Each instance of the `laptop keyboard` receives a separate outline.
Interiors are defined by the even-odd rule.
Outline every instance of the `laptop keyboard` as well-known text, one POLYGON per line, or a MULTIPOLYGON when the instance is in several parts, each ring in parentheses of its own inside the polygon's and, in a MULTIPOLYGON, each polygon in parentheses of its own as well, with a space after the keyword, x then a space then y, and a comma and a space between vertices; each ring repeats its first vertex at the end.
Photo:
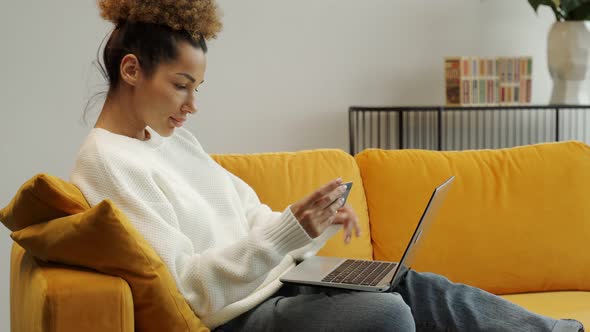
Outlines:
POLYGON ((398 264, 396 263, 380 262, 361 260, 348 259, 338 266, 325 277, 321 280, 325 282, 339 283, 374 286, 388 273, 398 264))

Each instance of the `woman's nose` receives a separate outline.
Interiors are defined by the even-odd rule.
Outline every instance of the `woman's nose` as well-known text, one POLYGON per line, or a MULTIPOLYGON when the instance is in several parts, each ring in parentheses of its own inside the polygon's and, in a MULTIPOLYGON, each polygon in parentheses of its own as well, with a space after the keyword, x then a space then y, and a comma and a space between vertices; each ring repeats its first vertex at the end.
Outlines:
POLYGON ((190 101, 189 101, 183 105, 183 107, 182 111, 185 112, 192 114, 196 113, 198 109, 197 108, 197 104, 195 99, 194 98, 190 101))
POLYGON ((193 114, 197 112, 197 111, 196 107, 187 105, 185 104, 183 107, 182 112, 184 113, 188 113, 193 114))

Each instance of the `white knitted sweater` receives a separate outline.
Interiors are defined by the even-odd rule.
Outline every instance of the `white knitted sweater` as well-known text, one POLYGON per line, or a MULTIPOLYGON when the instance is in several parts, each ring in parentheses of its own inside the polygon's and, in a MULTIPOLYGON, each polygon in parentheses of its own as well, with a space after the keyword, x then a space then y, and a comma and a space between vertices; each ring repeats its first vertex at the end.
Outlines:
POLYGON ((208 327, 214 328, 247 311, 266 299, 281 287, 279 277, 294 266, 294 259, 317 251, 334 231, 327 232, 312 241, 288 208, 282 213, 274 212, 260 201, 249 185, 217 164, 203 149, 195 137, 185 129, 179 127, 172 136, 164 138, 149 128, 151 138, 145 142, 98 128, 93 128, 80 149, 70 181, 80 189, 92 207, 107 198, 113 201, 160 256, 174 278, 179 289, 195 312, 208 327))

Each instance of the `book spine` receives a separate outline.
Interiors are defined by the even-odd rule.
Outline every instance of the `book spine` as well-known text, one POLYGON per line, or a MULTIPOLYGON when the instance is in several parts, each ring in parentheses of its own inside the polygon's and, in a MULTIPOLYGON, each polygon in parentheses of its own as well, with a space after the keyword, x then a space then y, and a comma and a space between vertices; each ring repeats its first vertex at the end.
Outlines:
POLYGON ((461 68, 461 58, 445 58, 445 76, 446 88, 445 86, 446 94, 446 106, 457 106, 461 104, 461 81, 462 77, 461 68))
POLYGON ((493 60, 492 58, 488 58, 486 62, 487 67, 486 88, 486 96, 487 94, 486 103, 489 105, 493 105, 494 101, 493 79, 493 72, 494 74, 493 67, 493 60))
POLYGON ((517 101, 521 104, 526 104, 526 93, 527 95, 526 86, 526 79, 527 75, 526 68, 526 57, 521 57, 519 58, 518 59, 518 64, 520 68, 520 74, 521 72, 520 78, 518 82, 518 86, 520 90, 520 99, 517 101))
POLYGON ((470 74, 469 75, 470 71, 469 69, 470 67, 468 59, 464 57, 461 58, 462 68, 462 79, 461 77, 463 89, 462 94, 462 105, 466 105, 470 104, 470 92, 471 86, 469 78, 470 74))
POLYGON ((477 75, 478 77, 478 63, 476 58, 474 57, 470 57, 471 66, 471 82, 472 86, 471 95, 471 105, 475 105, 478 104, 478 100, 479 96, 478 91, 479 91, 478 86, 477 75))
POLYGON ((528 105, 529 104, 531 103, 532 95, 532 57, 527 57, 526 60, 526 96, 525 101, 528 105))
POLYGON ((513 104, 513 93, 514 91, 512 83, 513 83, 514 77, 513 59, 508 57, 507 62, 507 77, 506 81, 507 85, 507 102, 509 105, 513 104))
POLYGON ((472 81, 472 93, 471 104, 474 105, 478 104, 478 100, 479 96, 478 91, 478 81, 476 78, 472 78, 471 83, 472 81))
POLYGON ((493 74, 494 80, 493 78, 494 90, 494 99, 493 103, 496 105, 499 105, 499 75, 499 62, 497 57, 496 56, 493 60, 493 74))
POLYGON ((506 74, 506 70, 504 58, 500 57, 497 61, 498 61, 498 76, 499 74, 498 83, 499 103, 500 105, 504 105, 506 101, 506 90, 505 86, 506 74))

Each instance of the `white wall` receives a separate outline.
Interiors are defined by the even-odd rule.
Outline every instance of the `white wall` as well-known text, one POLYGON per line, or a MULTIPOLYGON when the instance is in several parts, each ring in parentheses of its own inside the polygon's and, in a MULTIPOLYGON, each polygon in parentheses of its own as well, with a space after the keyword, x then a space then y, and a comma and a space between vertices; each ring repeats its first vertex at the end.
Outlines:
MULTIPOLYGON (((533 103, 548 102, 550 83, 545 57, 546 36, 552 20, 550 12, 544 9, 537 18, 526 0, 415 0, 411 1, 391 0, 354 1, 350 0, 305 0, 291 1, 261 0, 239 1, 221 0, 225 28, 218 41, 210 42, 209 65, 201 96, 200 111, 187 125, 197 136, 208 151, 245 153, 269 151, 288 151, 317 148, 339 148, 347 150, 347 110, 350 105, 416 105, 439 104, 443 102, 443 81, 442 58, 447 55, 532 55, 534 59, 533 103)), ((79 145, 89 128, 82 125, 80 119, 86 99, 94 92, 97 74, 91 64, 100 41, 111 25, 100 19, 93 0, 13 1, 2 0, 0 7, 0 121, 0 206, 6 205, 21 184, 36 173, 43 172, 67 178, 79 145)), ((0 331, 9 329, 9 254, 12 241, 6 228, 0 228, 0 331)), ((89 116, 91 126, 95 116, 89 116)))

